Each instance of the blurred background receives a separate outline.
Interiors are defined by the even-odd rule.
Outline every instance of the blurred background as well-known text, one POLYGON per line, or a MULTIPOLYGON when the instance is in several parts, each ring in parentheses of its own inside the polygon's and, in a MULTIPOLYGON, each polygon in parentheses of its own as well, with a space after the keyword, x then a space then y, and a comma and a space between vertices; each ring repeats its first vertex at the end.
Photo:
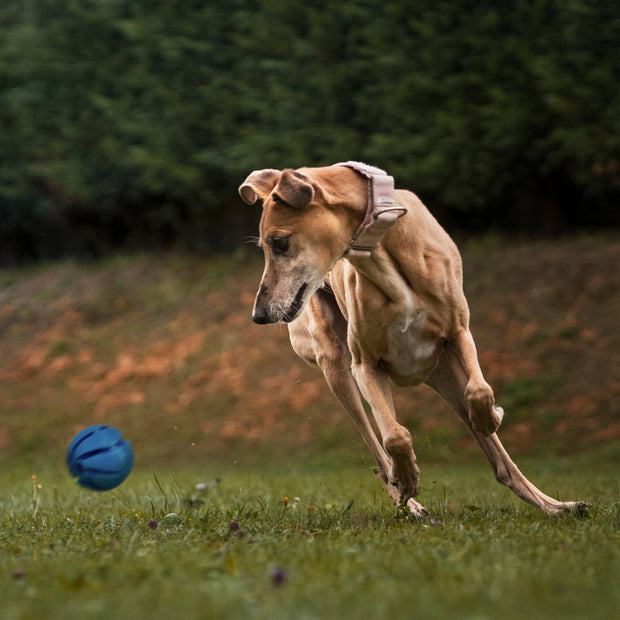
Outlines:
MULTIPOLYGON (((352 426, 317 374, 296 360, 287 343, 286 329, 252 326, 249 315, 261 268, 261 254, 246 240, 256 234, 260 211, 239 200, 236 187, 252 169, 326 165, 351 158, 380 166, 396 177, 397 186, 413 189, 462 246, 473 327, 484 369, 507 413, 502 432, 513 451, 617 450, 620 380, 617 311, 620 300, 620 207, 620 7, 616 0, 407 1, 145 0, 5 0, 0 11, 0 459, 57 457, 78 428, 102 420, 133 432, 142 454, 180 461, 212 457, 249 459, 273 448, 280 454, 348 450, 365 455, 352 426)), ((417 450, 432 459, 467 451, 462 430, 436 397, 423 389, 396 393, 401 416, 417 437, 417 450)))

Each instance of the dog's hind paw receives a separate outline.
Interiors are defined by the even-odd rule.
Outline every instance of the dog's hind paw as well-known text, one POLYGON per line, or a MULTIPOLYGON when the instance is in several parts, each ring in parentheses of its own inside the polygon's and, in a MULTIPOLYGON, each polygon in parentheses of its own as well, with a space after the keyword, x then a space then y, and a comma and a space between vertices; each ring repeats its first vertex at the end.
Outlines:
POLYGON ((588 514, 589 508, 591 508, 591 503, 583 501, 579 501, 574 504, 573 511, 574 513, 580 516, 584 516, 588 514))
POLYGON ((591 508, 591 503, 584 501, 578 501, 574 502, 558 502, 546 508, 542 509, 552 516, 557 516, 565 514, 571 514, 584 517, 588 515, 589 508, 591 508))

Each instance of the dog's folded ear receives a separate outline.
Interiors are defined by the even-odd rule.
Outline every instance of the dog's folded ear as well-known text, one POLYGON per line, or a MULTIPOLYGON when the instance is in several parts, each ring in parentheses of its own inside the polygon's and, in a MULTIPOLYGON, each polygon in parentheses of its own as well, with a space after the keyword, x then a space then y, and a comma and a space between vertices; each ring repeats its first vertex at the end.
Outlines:
POLYGON ((273 189, 281 173, 279 170, 272 169, 256 170, 250 174, 239 188, 239 193, 243 200, 248 204, 253 204, 259 199, 264 200, 273 189))
POLYGON ((302 208, 308 206, 314 198, 314 190, 309 178, 304 174, 288 168, 282 172, 272 169, 256 170, 250 174, 239 188, 239 193, 244 201, 249 204, 253 204, 259 199, 264 200, 275 188, 275 192, 282 201, 295 208, 302 208))
POLYGON ((310 182, 309 177, 302 173, 289 169, 285 169, 282 173, 278 184, 274 191, 284 202, 293 207, 298 208, 302 208, 308 206, 312 201, 314 197, 314 189, 310 182))

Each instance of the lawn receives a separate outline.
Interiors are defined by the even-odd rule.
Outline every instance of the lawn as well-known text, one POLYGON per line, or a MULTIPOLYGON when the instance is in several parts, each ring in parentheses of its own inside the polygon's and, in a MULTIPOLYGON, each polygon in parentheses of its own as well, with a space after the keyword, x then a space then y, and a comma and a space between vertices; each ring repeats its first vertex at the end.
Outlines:
POLYGON ((137 469, 119 489, 100 494, 80 489, 58 464, 33 475, 23 465, 0 473, 2 493, 0 524, 0 606, 3 618, 241 618, 612 618, 620 607, 617 579, 620 570, 618 502, 620 484, 616 469, 597 456, 581 457, 571 462, 558 459, 529 459, 524 469, 543 489, 564 499, 587 499, 594 504, 587 519, 569 515, 553 519, 522 503, 494 481, 489 469, 481 463, 455 466, 431 465, 423 470, 421 498, 433 516, 424 522, 412 522, 400 517, 368 467, 340 455, 304 462, 271 462, 270 466, 250 468, 230 463, 177 468, 137 469))
POLYGON ((422 523, 403 520, 372 473, 373 461, 353 425, 329 392, 320 374, 294 356, 283 326, 256 326, 249 318, 263 258, 249 250, 210 259, 177 254, 118 257, 92 264, 65 263, 0 270, 0 616, 2 620, 210 618, 337 619, 457 618, 461 619, 612 618, 619 610, 620 534, 618 511, 620 492, 620 332, 617 327, 620 285, 620 239, 613 233, 546 242, 474 240, 463 247, 466 288, 482 367, 506 413, 499 435, 520 468, 543 491, 562 500, 586 500, 592 504, 589 516, 550 518, 522 502, 497 482, 465 428, 430 389, 395 390, 398 419, 411 430, 422 475, 420 500, 432 514, 422 523), (132 442, 137 460, 133 473, 118 489, 104 493, 85 492, 71 480, 62 461, 69 441, 83 427, 103 423, 119 427, 132 442))

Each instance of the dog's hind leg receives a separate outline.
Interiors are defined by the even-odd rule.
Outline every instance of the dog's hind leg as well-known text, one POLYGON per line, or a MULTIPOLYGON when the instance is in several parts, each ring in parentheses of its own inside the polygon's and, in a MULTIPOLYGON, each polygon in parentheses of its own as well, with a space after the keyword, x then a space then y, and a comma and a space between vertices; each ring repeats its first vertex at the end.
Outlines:
POLYGON ((444 351, 436 368, 427 379, 426 383, 441 395, 467 426, 492 466, 497 481, 511 489, 514 493, 526 502, 549 514, 554 515, 573 511, 584 514, 591 505, 586 502, 561 502, 548 496, 541 491, 524 476, 511 459, 495 433, 488 436, 483 435, 476 430, 470 420, 468 402, 465 392, 468 381, 467 376, 458 359, 452 357, 449 351, 444 351))

